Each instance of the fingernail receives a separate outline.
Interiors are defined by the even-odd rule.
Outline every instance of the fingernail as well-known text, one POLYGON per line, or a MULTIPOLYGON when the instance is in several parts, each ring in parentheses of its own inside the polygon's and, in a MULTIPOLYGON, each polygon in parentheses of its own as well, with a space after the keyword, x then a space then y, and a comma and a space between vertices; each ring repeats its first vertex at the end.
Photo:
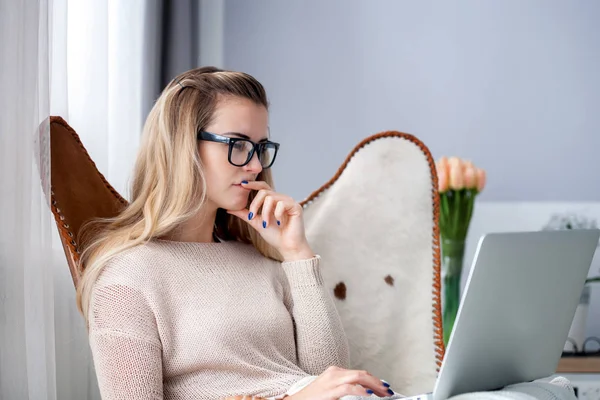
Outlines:
POLYGON ((390 389, 388 389, 388 393, 391 395, 395 394, 394 393, 394 391, 390 389))
POLYGON ((263 228, 266 228, 267 224, 266 221, 263 221, 262 226, 263 224, 263 228))
POLYGON ((280 226, 281 224, 281 223, 278 219, 277 221, 277 225, 280 226))
POLYGON ((375 392, 373 390, 369 389, 366 390, 367 394, 372 394, 375 392))
POLYGON ((245 180, 240 183, 244 184, 248 184, 248 181, 245 181, 245 180))
POLYGON ((250 212, 248 215, 248 219, 251 220, 252 219, 254 214, 252 213, 254 212, 250 212))
POLYGON ((391 387, 389 386, 391 385, 386 382, 382 382, 383 386, 387 388, 391 387))

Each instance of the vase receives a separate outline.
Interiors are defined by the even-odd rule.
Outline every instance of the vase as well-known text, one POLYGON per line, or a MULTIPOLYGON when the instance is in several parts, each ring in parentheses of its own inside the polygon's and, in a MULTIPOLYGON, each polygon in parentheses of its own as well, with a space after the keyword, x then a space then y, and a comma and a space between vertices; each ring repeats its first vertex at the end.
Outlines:
POLYGON ((442 238, 442 289, 443 293, 442 300, 442 313, 443 335, 444 344, 447 345, 451 333, 454 325, 460 302, 460 292, 461 280, 465 246, 465 240, 446 239, 442 238))

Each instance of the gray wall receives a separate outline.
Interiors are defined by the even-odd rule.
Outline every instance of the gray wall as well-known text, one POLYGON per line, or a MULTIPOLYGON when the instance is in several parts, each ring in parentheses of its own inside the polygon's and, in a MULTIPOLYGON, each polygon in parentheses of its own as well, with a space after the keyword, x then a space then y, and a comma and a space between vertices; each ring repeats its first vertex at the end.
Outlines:
POLYGON ((271 131, 274 139, 282 143, 282 151, 274 170, 278 189, 300 199, 329 179, 351 149, 364 137, 383 130, 398 130, 412 133, 424 141, 436 158, 442 155, 456 155, 468 158, 488 170, 491 181, 481 199, 503 201, 567 201, 600 200, 597 153, 600 145, 600 2, 595 0, 413 1, 332 1, 226 0, 224 20, 224 67, 250 72, 265 84, 272 104, 271 131))

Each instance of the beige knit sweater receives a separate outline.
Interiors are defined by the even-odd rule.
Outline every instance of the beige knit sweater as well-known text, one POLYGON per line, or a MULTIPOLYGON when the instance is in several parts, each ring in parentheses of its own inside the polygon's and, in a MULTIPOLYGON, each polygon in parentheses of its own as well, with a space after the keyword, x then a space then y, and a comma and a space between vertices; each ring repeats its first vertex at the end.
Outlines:
POLYGON ((192 243, 155 240, 121 254, 106 267, 95 286, 91 301, 89 338, 102 399, 219 399, 235 395, 256 395, 264 397, 282 395, 295 382, 308 375, 318 375, 332 364, 347 368, 349 363, 348 346, 340 320, 320 274, 320 258, 286 263, 280 263, 264 258, 252 246, 236 242, 210 243, 192 243))

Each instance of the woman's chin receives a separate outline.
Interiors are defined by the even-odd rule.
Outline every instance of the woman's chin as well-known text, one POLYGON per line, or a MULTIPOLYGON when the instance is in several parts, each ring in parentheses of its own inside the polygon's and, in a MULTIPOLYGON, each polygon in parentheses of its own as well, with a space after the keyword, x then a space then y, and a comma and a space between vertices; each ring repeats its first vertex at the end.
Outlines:
POLYGON ((245 190, 240 190, 237 186, 232 192, 226 193, 228 194, 221 199, 221 208, 231 211, 237 211, 244 210, 248 205, 249 191, 245 190))
POLYGON ((247 204, 247 199, 243 199, 241 200, 228 202, 228 204, 224 204, 222 208, 223 208, 230 211, 238 211, 243 210, 246 208, 247 204))

